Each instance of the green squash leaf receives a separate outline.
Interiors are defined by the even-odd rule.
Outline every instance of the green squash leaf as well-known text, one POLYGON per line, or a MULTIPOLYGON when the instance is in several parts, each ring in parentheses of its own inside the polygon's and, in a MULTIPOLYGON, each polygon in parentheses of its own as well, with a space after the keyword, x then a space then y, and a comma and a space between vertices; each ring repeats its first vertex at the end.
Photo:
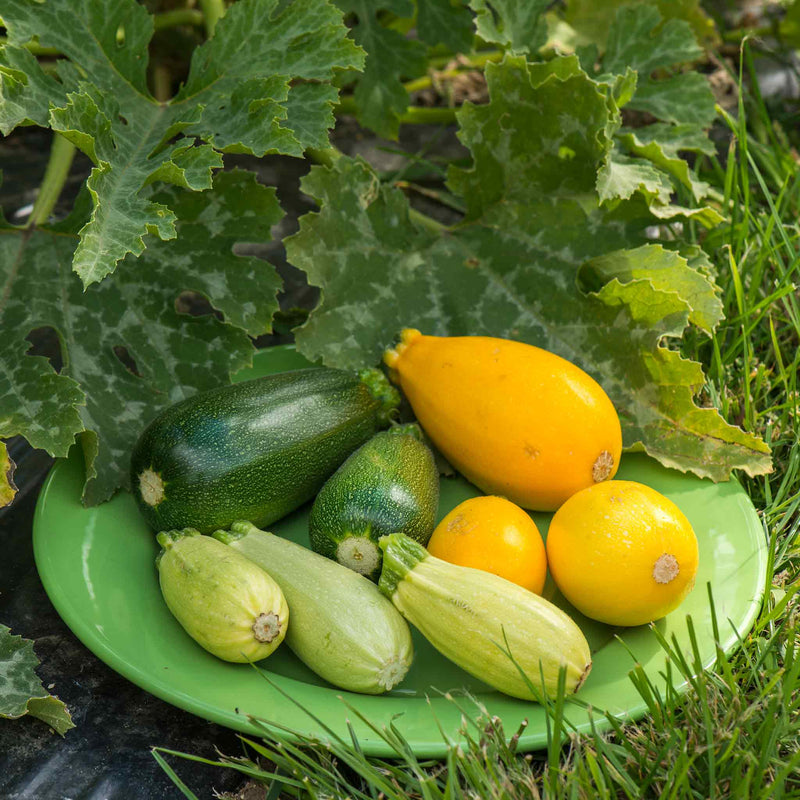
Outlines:
POLYGON ((88 182, 95 210, 81 232, 73 263, 85 286, 104 279, 128 254, 141 255, 147 235, 166 240, 176 237, 175 210, 146 196, 143 188, 154 181, 164 181, 197 191, 210 188, 212 171, 223 164, 218 151, 299 155, 308 147, 321 145, 333 123, 332 108, 338 93, 329 83, 337 70, 362 67, 364 55, 348 37, 339 12, 324 0, 297 0, 278 9, 278 0, 243 0, 234 4, 217 26, 214 37, 194 52, 187 82, 172 102, 159 104, 150 94, 146 83, 147 49, 153 33, 153 18, 134 0, 7 0, 1 10, 11 44, 0 51, 0 93, 12 101, 1 104, 0 126, 5 133, 21 123, 49 124, 86 153, 96 165, 88 182), (70 59, 58 71, 58 80, 47 76, 21 46, 36 35, 43 46, 54 47, 70 59))
MULTIPOLYGON (((626 105, 630 109, 648 112, 660 120, 678 125, 708 127, 715 117, 714 98, 707 80, 698 72, 673 72, 680 66, 697 60, 704 54, 688 22, 681 19, 666 19, 657 6, 641 3, 619 7, 608 30, 600 72, 613 75, 622 75, 630 68, 638 73, 637 89, 626 105), (667 71, 675 74, 658 74, 667 71)), ((593 65, 585 63, 590 70, 593 65)))
POLYGON ((628 157, 624 153, 612 152, 598 174, 597 189, 601 202, 616 199, 628 199, 637 191, 645 195, 650 205, 657 203, 663 205, 669 203, 672 193, 672 185, 667 176, 647 161, 628 157))
POLYGON ((236 256, 232 249, 238 241, 270 241, 270 227, 283 217, 273 189, 260 186, 251 172, 219 172, 211 189, 200 194, 169 187, 146 199, 175 209, 179 237, 171 242, 152 241, 140 259, 127 258, 109 279, 85 289, 70 267, 78 239, 73 221, 33 231, 0 228, 0 273, 7 288, 6 303, 0 311, 0 323, 9 334, 0 345, 0 360, 5 366, 0 384, 0 436, 23 435, 34 447, 41 447, 56 455, 65 455, 76 434, 80 433, 88 467, 84 501, 98 503, 126 484, 130 450, 141 429, 159 410, 193 393, 228 382, 231 373, 251 362, 253 348, 250 337, 269 331, 281 282, 273 267, 257 258, 236 256), (59 333, 64 367, 57 375, 44 357, 27 355, 29 330, 50 325, 59 333), (207 313, 195 317, 184 309, 187 291, 207 299, 224 319, 207 313))
POLYGON ((7 506, 13 501, 17 491, 13 478, 15 466, 9 455, 5 442, 0 441, 0 508, 7 506))
POLYGON ((707 79, 702 74, 695 72, 688 72, 675 75, 664 80, 644 82, 638 88, 636 93, 628 105, 629 108, 650 113, 658 119, 678 125, 694 125, 705 128, 710 126, 716 115, 713 95, 707 79))
POLYGON ((425 42, 431 45, 443 44, 456 53, 468 52, 472 47, 475 31, 472 15, 463 0, 417 0, 417 31, 420 38, 425 42))
POLYGON ((403 33, 383 25, 377 16, 382 10, 403 18, 411 18, 415 12, 412 0, 382 0, 376 3, 365 0, 336 0, 337 5, 347 14, 355 14, 354 39, 368 53, 363 74, 357 80, 354 96, 359 123, 387 138, 397 139, 399 125, 399 117, 408 107, 408 94, 401 79, 415 77, 425 72, 426 66, 426 48, 421 42, 409 39, 403 33))
POLYGON ((564 17, 566 22, 575 30, 581 44, 592 43, 603 48, 618 10, 623 5, 651 5, 657 7, 664 20, 673 19, 684 20, 691 26, 694 36, 703 47, 711 47, 719 44, 720 38, 713 20, 701 6, 701 0, 569 0, 566 6, 564 17))
POLYGON ((35 672, 35 668, 39 662, 33 651, 33 642, 16 635, 12 635, 9 628, 0 623, 0 717, 7 719, 15 719, 28 714, 42 720, 62 736, 70 729, 75 727, 70 715, 64 703, 47 692, 35 672))
POLYGON ((627 448, 643 448, 667 465, 722 481, 737 467, 755 475, 770 470, 769 448, 755 437, 727 424, 714 409, 698 407, 692 398, 703 382, 702 368, 665 346, 667 338, 681 336, 692 316, 708 329, 719 319, 718 292, 707 270, 696 269, 676 253, 646 243, 645 229, 655 221, 640 193, 604 209, 596 190, 597 177, 608 157, 620 118, 609 89, 568 64, 529 67, 523 58, 507 57, 502 64, 487 67, 491 103, 483 106, 465 105, 459 114, 462 141, 472 152, 474 167, 450 172, 450 187, 467 203, 466 221, 441 235, 415 223, 402 192, 382 185, 366 163, 342 158, 331 168, 314 168, 302 186, 321 206, 320 212, 302 217, 299 232, 285 242, 291 262, 306 270, 312 283, 322 288, 322 302, 296 337, 302 353, 330 364, 349 367, 377 362, 401 328, 411 326, 436 335, 481 334, 513 338, 546 348, 582 366, 602 384, 619 410, 627 448), (583 263, 614 252, 625 265, 613 273, 607 262, 593 261, 599 291, 586 293, 577 288, 578 271, 583 263))
MULTIPOLYGON (((694 203, 700 204, 712 195, 709 185, 695 177, 687 161, 679 154, 683 151, 711 153, 714 149, 705 132, 715 117, 714 97, 705 77, 696 72, 675 72, 684 64, 698 59, 703 53, 688 22, 681 19, 664 19, 655 4, 639 3, 619 7, 608 29, 603 56, 594 80, 615 87, 614 98, 618 105, 634 111, 646 111, 662 121, 631 129, 621 129, 614 132, 616 141, 598 178, 598 189, 604 202, 626 199, 639 192, 646 197, 654 215, 665 220, 680 216, 691 216, 706 227, 715 226, 722 218, 716 209, 705 207, 690 209, 674 204, 672 195, 679 184, 690 191, 694 203), (635 86, 630 75, 636 75, 635 86)), ((594 71, 597 52, 581 52, 584 65, 594 71)))
POLYGON ((546 0, 470 0, 469 5, 477 13, 475 22, 478 34, 484 41, 495 43, 514 52, 534 54, 546 43, 548 34, 544 13, 551 4, 546 0))
POLYGON ((719 295, 720 291, 707 273, 691 264, 687 258, 675 251, 665 250, 661 245, 646 245, 639 248, 612 252, 590 260, 582 266, 581 276, 584 280, 588 278, 593 286, 598 289, 615 278, 622 283, 628 283, 640 279, 647 279, 657 288, 665 292, 676 291, 689 309, 689 322, 710 334, 723 318, 723 306, 719 295))

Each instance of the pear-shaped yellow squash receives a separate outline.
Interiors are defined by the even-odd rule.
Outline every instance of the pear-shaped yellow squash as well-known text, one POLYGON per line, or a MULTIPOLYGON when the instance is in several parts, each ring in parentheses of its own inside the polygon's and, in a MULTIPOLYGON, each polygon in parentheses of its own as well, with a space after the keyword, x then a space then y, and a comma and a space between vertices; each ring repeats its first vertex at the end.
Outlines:
POLYGON ((554 510, 577 491, 615 476, 622 448, 621 424, 613 405, 601 386, 578 366, 546 350, 511 340, 480 336, 448 337, 425 336, 415 329, 405 329, 397 346, 383 355, 394 381, 401 387, 426 433, 453 466, 484 492, 503 496, 525 508, 545 511, 554 510))

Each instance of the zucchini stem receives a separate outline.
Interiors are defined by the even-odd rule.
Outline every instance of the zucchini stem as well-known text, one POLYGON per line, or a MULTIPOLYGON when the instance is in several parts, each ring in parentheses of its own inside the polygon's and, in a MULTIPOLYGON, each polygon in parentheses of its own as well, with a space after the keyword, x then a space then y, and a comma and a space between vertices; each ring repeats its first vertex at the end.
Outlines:
POLYGON ((360 380, 367 388, 373 398, 379 402, 378 419, 382 425, 386 426, 395 415, 400 402, 400 396, 398 391, 389 381, 385 374, 378 369, 373 368, 361 369, 357 374, 360 380))
POLYGON ((429 556, 427 550, 409 537, 403 534, 395 533, 380 538, 379 545, 383 552, 383 564, 378 587, 390 600, 395 593, 398 585, 418 564, 429 556))

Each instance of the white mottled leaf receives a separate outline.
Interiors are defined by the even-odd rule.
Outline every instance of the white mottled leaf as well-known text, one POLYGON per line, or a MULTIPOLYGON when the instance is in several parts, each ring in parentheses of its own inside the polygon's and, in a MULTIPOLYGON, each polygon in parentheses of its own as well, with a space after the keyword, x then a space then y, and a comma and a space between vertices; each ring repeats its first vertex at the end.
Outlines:
POLYGON ((520 58, 507 57, 502 64, 487 69, 491 103, 481 106, 465 105, 459 115, 462 142, 472 151, 473 168, 451 171, 450 186, 467 204, 466 222, 441 235, 419 226, 410 218, 407 200, 399 190, 381 185, 375 173, 363 162, 341 158, 332 168, 314 168, 302 185, 322 209, 301 219, 300 231, 286 241, 288 255, 322 291, 322 302, 296 337, 305 355, 339 367, 376 363, 402 327, 412 326, 435 335, 481 334, 513 338, 546 348, 582 366, 602 384, 620 412, 627 447, 640 446, 668 465, 723 481, 735 467, 755 475, 770 470, 769 448, 760 440, 725 422, 714 409, 698 407, 693 398, 703 381, 702 368, 665 346, 665 337, 680 337, 693 316, 706 328, 718 318, 718 292, 708 272, 696 271, 678 256, 646 245, 645 229, 655 221, 639 193, 607 210, 600 206, 595 184, 612 146, 619 115, 606 87, 593 82, 585 73, 553 65, 549 77, 520 58), (608 264, 594 272, 602 284, 597 292, 586 294, 577 287, 578 270, 586 261, 615 252, 621 262, 617 272, 608 264))

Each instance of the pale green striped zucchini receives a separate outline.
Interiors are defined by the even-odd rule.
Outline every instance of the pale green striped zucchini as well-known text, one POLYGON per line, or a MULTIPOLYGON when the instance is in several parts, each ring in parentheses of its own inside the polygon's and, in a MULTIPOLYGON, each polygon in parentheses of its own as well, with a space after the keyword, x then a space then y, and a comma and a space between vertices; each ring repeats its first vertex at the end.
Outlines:
POLYGON ((206 650, 221 659, 233 662, 257 661, 268 656, 280 645, 286 634, 289 616, 286 600, 279 586, 266 571, 244 557, 194 529, 158 533, 157 539, 162 548, 156 560, 162 594, 169 609, 188 634, 206 650))
POLYGON ((384 554, 379 587, 395 606, 440 652, 467 672, 506 694, 523 699, 539 699, 542 687, 549 698, 556 695, 560 668, 565 670, 567 693, 577 691, 591 669, 590 649, 583 633, 567 614, 543 598, 509 581, 484 571, 455 565, 433 557, 421 546, 402 533, 381 537, 380 544, 384 554))
POLYGON ((285 643, 310 669, 335 686, 352 691, 370 694, 379 694, 389 690, 403 679, 414 657, 410 631, 406 622, 372 582, 353 571, 300 545, 259 529, 250 522, 234 522, 230 531, 218 531, 213 534, 215 538, 268 571, 280 586, 286 598, 292 616, 285 643))

